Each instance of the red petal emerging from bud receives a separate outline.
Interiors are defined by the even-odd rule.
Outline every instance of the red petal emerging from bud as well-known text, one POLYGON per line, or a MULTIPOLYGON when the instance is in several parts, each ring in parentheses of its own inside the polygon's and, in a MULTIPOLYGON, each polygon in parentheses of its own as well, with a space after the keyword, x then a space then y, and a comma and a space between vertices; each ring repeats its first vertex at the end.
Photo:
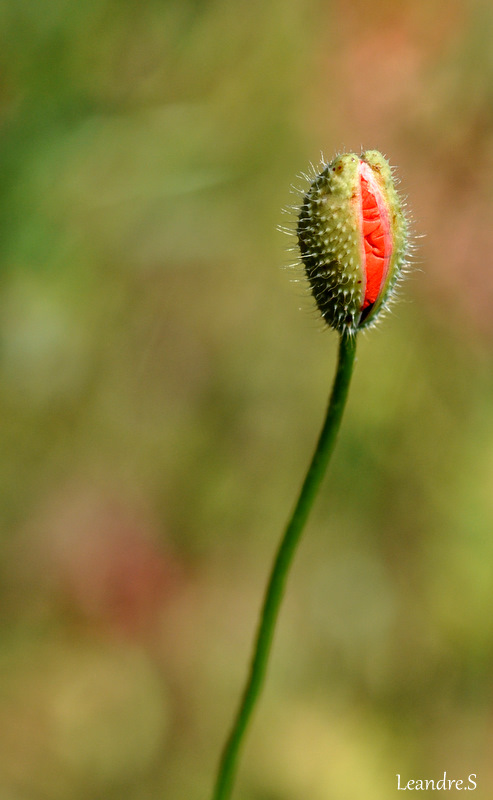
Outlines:
POLYGON ((386 280, 392 251, 392 239, 390 229, 388 208, 381 190, 376 181, 373 172, 366 162, 360 160, 359 167, 361 198, 361 222, 362 240, 364 245, 363 262, 365 266, 366 286, 362 309, 363 311, 375 303, 386 280))

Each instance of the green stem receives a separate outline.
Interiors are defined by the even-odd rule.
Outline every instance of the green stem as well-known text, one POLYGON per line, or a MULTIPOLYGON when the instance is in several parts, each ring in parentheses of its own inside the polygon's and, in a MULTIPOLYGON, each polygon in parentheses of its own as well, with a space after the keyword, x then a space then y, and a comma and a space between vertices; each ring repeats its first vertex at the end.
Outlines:
POLYGON ((275 629, 289 568, 319 487, 325 473, 335 442, 346 402, 356 352, 356 336, 345 333, 341 335, 337 369, 324 423, 298 499, 278 549, 265 595, 249 676, 239 708, 221 758, 212 800, 228 800, 231 795, 240 750, 247 727, 264 682, 275 629))

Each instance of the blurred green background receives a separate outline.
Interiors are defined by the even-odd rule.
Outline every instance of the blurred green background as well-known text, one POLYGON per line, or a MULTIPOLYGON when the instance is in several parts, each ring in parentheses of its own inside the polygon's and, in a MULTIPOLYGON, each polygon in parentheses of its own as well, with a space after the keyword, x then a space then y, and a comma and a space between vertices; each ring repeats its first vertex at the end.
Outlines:
POLYGON ((290 284, 288 242, 277 230, 297 172, 341 149, 379 148, 396 165, 415 220, 416 266, 390 319, 360 340, 357 369, 338 447, 289 581, 265 694, 248 738, 235 797, 239 800, 387 800, 397 797, 397 779, 477 777, 477 800, 493 795, 493 74, 493 7, 489 0, 386 2, 215 0, 3 0, 0 4, 1 225, 0 358, 0 580, 0 800, 203 800, 208 797, 219 753, 241 689, 270 560, 315 444, 334 368, 338 337, 322 329, 302 284, 290 284))

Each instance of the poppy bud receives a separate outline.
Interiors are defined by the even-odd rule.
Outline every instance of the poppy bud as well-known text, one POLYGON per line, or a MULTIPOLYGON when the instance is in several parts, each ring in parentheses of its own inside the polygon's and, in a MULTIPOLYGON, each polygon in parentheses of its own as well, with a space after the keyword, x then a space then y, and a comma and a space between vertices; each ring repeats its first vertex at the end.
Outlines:
POLYGON ((337 156, 312 182, 299 211, 297 233, 302 262, 320 313, 328 325, 341 332, 355 332, 374 323, 381 310, 386 306, 406 262, 408 237, 406 221, 388 162, 378 151, 372 150, 363 153, 360 157, 352 153, 337 156))

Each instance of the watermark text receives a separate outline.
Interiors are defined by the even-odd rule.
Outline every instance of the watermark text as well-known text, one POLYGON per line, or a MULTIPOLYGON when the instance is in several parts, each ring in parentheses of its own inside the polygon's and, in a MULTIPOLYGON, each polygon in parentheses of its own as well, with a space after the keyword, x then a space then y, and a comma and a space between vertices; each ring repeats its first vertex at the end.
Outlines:
POLYGON ((455 790, 475 790, 477 786, 477 777, 476 773, 472 773, 465 779, 456 779, 448 778, 445 771, 443 777, 437 780, 433 779, 411 779, 406 782, 402 779, 400 774, 396 774, 397 780, 397 788, 399 791, 428 790, 442 790, 446 791, 455 790))

